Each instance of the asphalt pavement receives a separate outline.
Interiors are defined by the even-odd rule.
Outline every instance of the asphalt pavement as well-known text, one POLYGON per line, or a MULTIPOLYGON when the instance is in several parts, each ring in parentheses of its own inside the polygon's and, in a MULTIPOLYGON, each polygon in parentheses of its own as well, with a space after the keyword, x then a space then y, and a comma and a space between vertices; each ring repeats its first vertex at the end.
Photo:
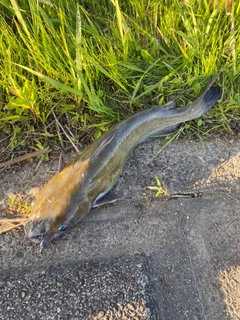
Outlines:
MULTIPOLYGON (((75 228, 56 240, 40 255, 39 246, 27 240, 22 229, 0 235, 0 319, 109 319, 208 320, 240 319, 240 151, 240 134, 228 137, 214 137, 203 140, 186 141, 178 140, 170 144, 159 154, 155 156, 158 151, 167 140, 163 139, 139 146, 132 152, 114 189, 122 198, 117 203, 94 209, 75 228), (157 197, 147 186, 156 185, 154 174, 160 179, 166 195, 157 197)), ((33 193, 53 175, 57 167, 57 163, 44 162, 34 176, 34 164, 25 164, 0 173, 0 184, 1 217, 6 215, 5 200, 9 194, 26 194, 33 193)))

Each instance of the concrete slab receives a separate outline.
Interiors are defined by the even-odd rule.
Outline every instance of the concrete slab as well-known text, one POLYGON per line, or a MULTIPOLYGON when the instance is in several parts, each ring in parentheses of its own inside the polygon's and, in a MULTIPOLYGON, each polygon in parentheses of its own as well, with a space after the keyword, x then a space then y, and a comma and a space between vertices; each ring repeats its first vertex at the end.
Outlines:
MULTIPOLYGON (((172 320, 183 319, 220 320, 240 318, 240 260, 239 251, 240 235, 239 230, 240 144, 239 137, 226 140, 216 138, 203 142, 176 141, 152 161, 148 162, 160 147, 162 142, 156 142, 140 146, 133 152, 115 188, 124 198, 117 203, 93 210, 79 225, 49 246, 42 256, 38 254, 38 247, 25 238, 22 231, 0 235, 0 319, 155 319, 172 320), (179 194, 176 198, 168 199, 157 197, 145 187, 155 183, 154 174, 164 181, 169 194, 179 194), (196 193, 200 196, 185 198, 181 194, 196 193)), ((34 178, 30 175, 33 166, 29 165, 1 174, 0 178, 5 187, 0 189, 1 199, 5 200, 9 192, 15 193, 22 192, 29 193, 30 189, 44 183, 52 173, 50 164, 45 164, 34 178), (12 184, 14 175, 19 184, 12 184)), ((0 214, 5 215, 4 208, 0 214)))

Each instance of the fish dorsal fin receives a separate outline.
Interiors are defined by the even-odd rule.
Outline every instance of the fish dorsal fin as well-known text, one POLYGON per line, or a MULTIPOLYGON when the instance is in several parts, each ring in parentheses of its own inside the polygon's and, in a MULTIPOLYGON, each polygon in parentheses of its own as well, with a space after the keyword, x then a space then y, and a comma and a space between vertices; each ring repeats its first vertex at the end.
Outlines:
POLYGON ((116 131, 113 131, 112 133, 105 138, 97 148, 96 150, 91 157, 91 160, 93 160, 101 154, 107 147, 112 141, 114 138, 116 134, 116 131))

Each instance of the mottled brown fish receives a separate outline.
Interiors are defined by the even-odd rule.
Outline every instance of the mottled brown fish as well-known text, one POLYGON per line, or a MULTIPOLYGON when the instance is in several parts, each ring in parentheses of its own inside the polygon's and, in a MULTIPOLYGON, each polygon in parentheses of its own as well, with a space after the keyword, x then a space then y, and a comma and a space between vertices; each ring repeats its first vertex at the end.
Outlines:
POLYGON ((217 76, 214 76, 209 82, 204 92, 197 100, 187 107, 181 108, 176 108, 176 102, 172 101, 163 106, 157 106, 139 113, 119 123, 86 148, 84 152, 70 161, 62 171, 51 178, 47 184, 40 190, 37 196, 36 201, 32 208, 32 213, 29 221, 25 226, 25 233, 29 239, 40 244, 40 252, 55 238, 71 228, 75 225, 88 213, 91 208, 115 201, 116 197, 108 193, 118 179, 125 162, 130 152, 137 144, 147 141, 151 135, 159 135, 164 134, 169 131, 174 131, 180 123, 200 117, 206 113, 217 101, 220 97, 221 93, 220 87, 216 86, 212 87, 217 76))

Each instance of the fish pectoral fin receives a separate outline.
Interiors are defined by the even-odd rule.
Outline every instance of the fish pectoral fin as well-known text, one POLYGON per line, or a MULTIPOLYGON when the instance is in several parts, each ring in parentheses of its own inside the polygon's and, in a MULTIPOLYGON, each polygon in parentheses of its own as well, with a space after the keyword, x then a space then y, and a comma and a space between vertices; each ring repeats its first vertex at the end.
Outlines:
POLYGON ((176 101, 175 100, 171 100, 173 101, 170 101, 162 106, 163 107, 166 109, 171 110, 177 108, 178 105, 176 101))
POLYGON ((116 134, 116 131, 113 132, 103 140, 101 144, 99 145, 94 153, 91 157, 92 160, 99 156, 100 153, 103 152, 112 141, 114 138, 116 134))
POLYGON ((150 136, 147 137, 142 140, 141 140, 139 144, 140 144, 152 141, 159 138, 159 136, 170 134, 177 131, 180 128, 181 124, 176 124, 178 125, 173 125, 166 128, 160 130, 154 133, 150 136))
POLYGON ((121 198, 117 195, 111 192, 108 192, 108 193, 99 199, 97 199, 92 207, 93 208, 99 207, 107 204, 115 202, 121 198))

